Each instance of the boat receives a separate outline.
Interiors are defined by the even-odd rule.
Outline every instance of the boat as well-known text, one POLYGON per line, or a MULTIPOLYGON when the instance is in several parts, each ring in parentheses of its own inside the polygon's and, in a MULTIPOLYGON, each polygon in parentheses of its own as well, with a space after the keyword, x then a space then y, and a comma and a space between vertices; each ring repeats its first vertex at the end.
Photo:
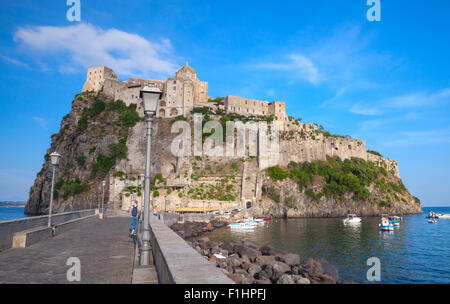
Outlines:
POLYGON ((246 223, 241 222, 237 223, 233 223, 228 225, 229 228, 232 229, 249 230, 253 230, 255 226, 250 223, 246 223))
POLYGON ((359 223, 361 222, 361 218, 357 217, 356 214, 348 214, 346 219, 343 220, 343 223, 344 225, 349 224, 354 224, 359 223))
POLYGON ((267 221, 271 221, 273 219, 271 218, 265 218, 262 220, 267 221))
POLYGON ((450 219, 450 214, 434 213, 436 212, 430 211, 428 215, 427 214, 426 218, 433 219, 450 219))
POLYGON ((394 224, 390 222, 388 217, 382 217, 381 222, 379 225, 380 230, 383 231, 393 231, 394 229, 394 224))
POLYGON ((262 224, 263 224, 266 222, 262 219, 255 219, 251 217, 250 217, 246 219, 244 219, 239 221, 238 223, 249 223, 253 225, 262 224))
POLYGON ((388 217, 389 221, 395 226, 399 226, 400 224, 401 218, 397 216, 390 216, 392 217, 388 217))
POLYGON ((436 224, 438 221, 437 220, 433 218, 434 219, 429 219, 427 220, 429 224, 430 223, 436 224))

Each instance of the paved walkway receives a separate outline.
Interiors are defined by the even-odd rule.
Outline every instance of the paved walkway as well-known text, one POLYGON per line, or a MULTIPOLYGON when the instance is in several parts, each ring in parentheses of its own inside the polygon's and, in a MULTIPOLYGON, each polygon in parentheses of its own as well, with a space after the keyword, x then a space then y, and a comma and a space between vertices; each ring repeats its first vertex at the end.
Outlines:
POLYGON ((129 217, 106 217, 102 220, 95 218, 82 227, 74 228, 49 240, 41 242, 27 248, 11 249, 0 252, 0 283, 75 283, 67 281, 66 274, 71 266, 65 264, 70 257, 79 257, 81 264, 81 283, 131 283, 135 251, 134 240, 128 237, 129 217))

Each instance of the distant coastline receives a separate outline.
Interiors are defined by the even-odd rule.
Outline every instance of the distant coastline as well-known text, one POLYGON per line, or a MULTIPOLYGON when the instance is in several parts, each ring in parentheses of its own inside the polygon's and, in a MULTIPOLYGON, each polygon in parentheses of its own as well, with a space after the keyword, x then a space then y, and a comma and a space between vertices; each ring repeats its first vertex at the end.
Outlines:
POLYGON ((5 201, 0 201, 0 207, 25 207, 26 202, 21 202, 5 201))

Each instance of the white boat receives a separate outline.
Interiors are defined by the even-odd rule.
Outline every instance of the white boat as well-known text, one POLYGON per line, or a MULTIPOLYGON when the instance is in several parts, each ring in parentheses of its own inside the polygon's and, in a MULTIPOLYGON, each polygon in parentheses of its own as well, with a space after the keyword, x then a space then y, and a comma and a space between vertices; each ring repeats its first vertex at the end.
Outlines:
POLYGON ((439 219, 450 219, 450 214, 438 214, 437 217, 439 219))
POLYGON ((393 223, 391 223, 387 217, 382 217, 381 222, 379 225, 380 230, 385 231, 392 231, 394 230, 394 226, 393 223))
POLYGON ((435 219, 428 219, 428 221, 427 219, 428 223, 431 223, 436 224, 438 221, 435 219))
POLYGON ((395 226, 399 226, 400 224, 401 218, 397 216, 392 216, 388 218, 391 223, 395 226))
POLYGON ((252 217, 248 217, 250 218, 244 219, 239 221, 238 223, 248 223, 252 225, 265 224, 265 221, 261 219, 253 219, 252 217))
POLYGON ((239 223, 234 223, 227 225, 232 229, 249 230, 253 230, 255 226, 256 225, 254 225, 250 223, 245 223, 241 222, 239 223))
POLYGON ((361 218, 357 217, 356 214, 348 214, 346 219, 343 220, 343 224, 345 225, 350 224, 356 224, 361 222, 361 218))

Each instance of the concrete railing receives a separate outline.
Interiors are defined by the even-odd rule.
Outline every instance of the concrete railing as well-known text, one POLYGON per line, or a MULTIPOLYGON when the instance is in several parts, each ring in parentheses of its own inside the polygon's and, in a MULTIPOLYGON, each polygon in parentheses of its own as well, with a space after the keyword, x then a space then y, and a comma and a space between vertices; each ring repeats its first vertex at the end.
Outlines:
MULTIPOLYGON (((38 216, 18 219, 4 221, 0 221, 0 251, 8 249, 12 247, 13 236, 15 233, 36 228, 41 227, 47 226, 48 220, 47 214, 42 216, 38 216)), ((53 214, 52 217, 52 224, 58 225, 72 220, 89 216, 95 214, 96 209, 88 209, 90 210, 85 210, 61 213, 53 214)))
POLYGON ((167 284, 235 284, 232 280, 226 276, 224 272, 214 264, 209 262, 191 247, 179 236, 173 231, 165 225, 163 221, 158 219, 154 216, 150 216, 150 228, 153 257, 159 282, 167 284))

